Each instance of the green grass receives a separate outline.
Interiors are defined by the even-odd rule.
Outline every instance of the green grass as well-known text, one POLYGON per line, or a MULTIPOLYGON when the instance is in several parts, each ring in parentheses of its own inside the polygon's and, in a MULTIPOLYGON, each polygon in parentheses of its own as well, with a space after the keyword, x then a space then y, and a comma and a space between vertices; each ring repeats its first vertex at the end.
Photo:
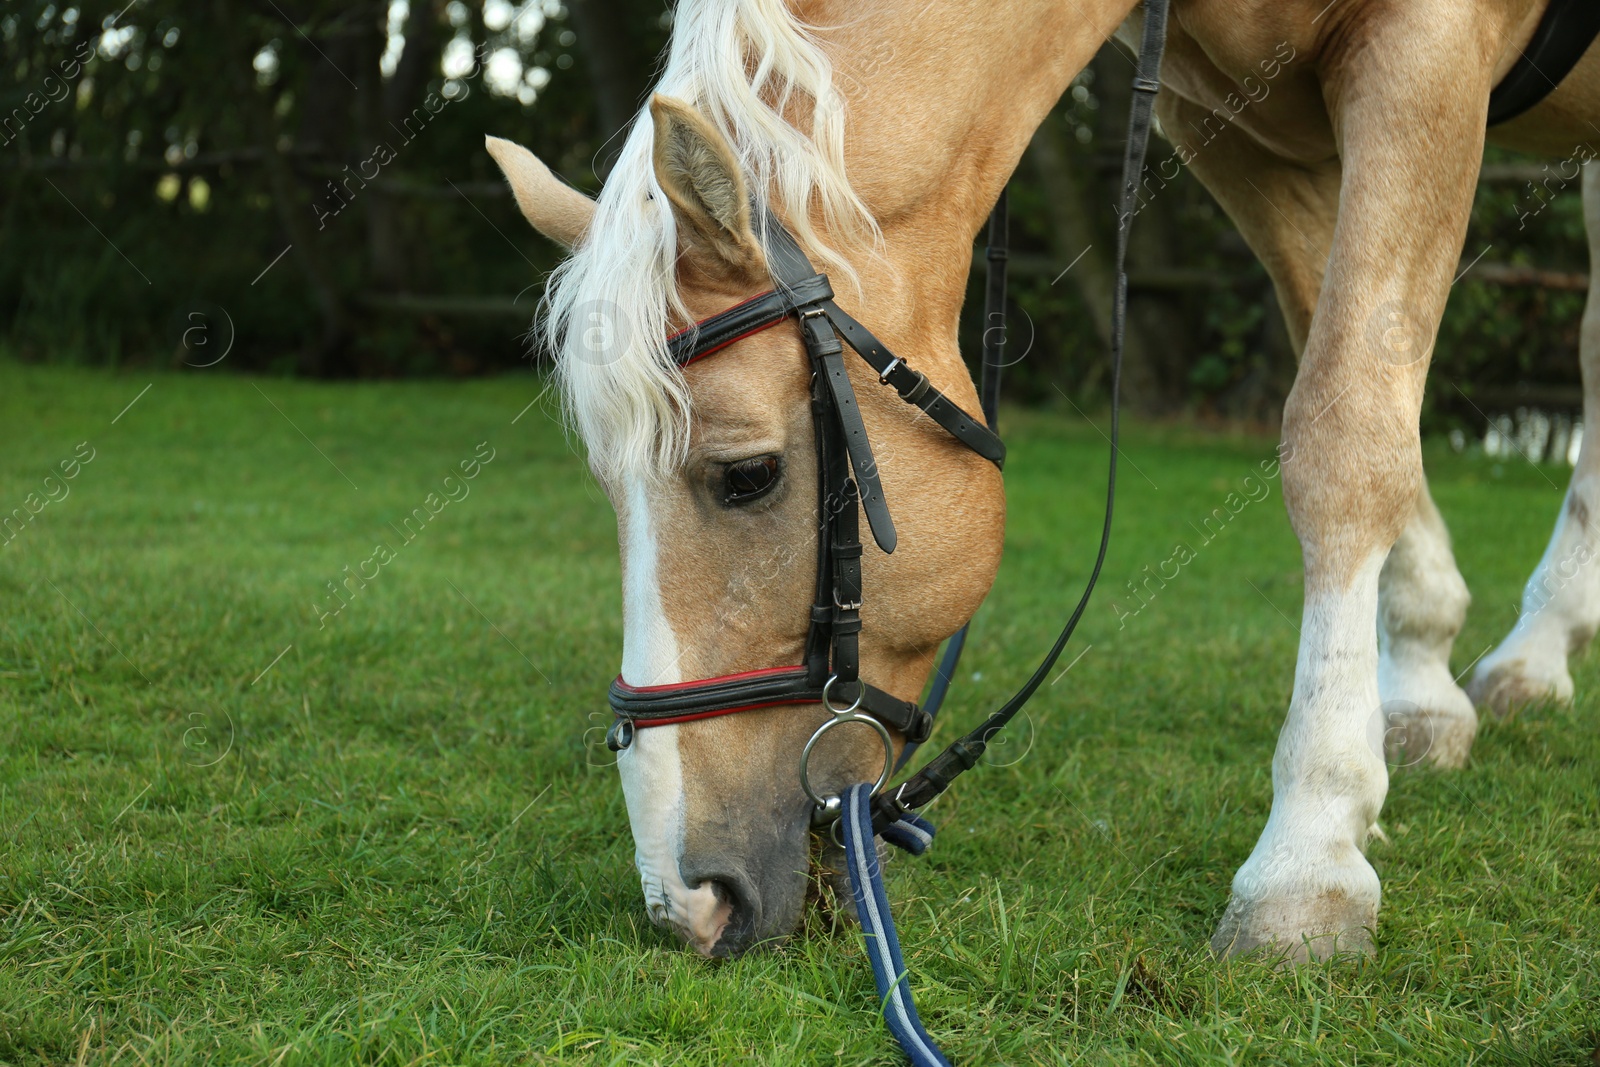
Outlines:
MULTIPOLYGON (((620 790, 600 740, 620 644, 615 535, 609 508, 546 412, 533 377, 460 384, 316 385, 208 374, 117 376, 0 363, 0 511, 10 512, 83 440, 97 455, 0 555, 0 1063, 895 1063, 857 934, 817 918, 786 949, 715 966, 693 957, 644 918, 620 790), (496 458, 324 629, 312 608, 347 563, 353 568, 483 440, 496 458)), ((1273 451, 1270 440, 1138 426, 1128 432, 1117 533, 1104 587, 1068 657, 1093 648, 1034 703, 1016 738, 935 807, 941 839, 924 859, 894 863, 890 886, 924 1018, 956 1063, 1588 1064, 1600 1040, 1600 734, 1593 663, 1577 665, 1578 705, 1485 724, 1466 771, 1395 775, 1372 858, 1386 885, 1377 957, 1280 973, 1253 962, 1214 963, 1204 946, 1270 803, 1269 759, 1292 681, 1300 565, 1275 482, 1208 546, 1191 529, 1273 451), (1199 555, 1123 629, 1109 606, 1142 567, 1167 559, 1181 539, 1199 555)), ((1054 632, 1088 569, 1099 517, 1105 442, 1079 415, 1008 412, 1010 537, 1001 579, 981 615, 941 737, 1016 685, 1054 632)), ((1455 658, 1458 670, 1503 633, 1556 512, 1564 474, 1430 451, 1435 488, 1476 601, 1455 658)))

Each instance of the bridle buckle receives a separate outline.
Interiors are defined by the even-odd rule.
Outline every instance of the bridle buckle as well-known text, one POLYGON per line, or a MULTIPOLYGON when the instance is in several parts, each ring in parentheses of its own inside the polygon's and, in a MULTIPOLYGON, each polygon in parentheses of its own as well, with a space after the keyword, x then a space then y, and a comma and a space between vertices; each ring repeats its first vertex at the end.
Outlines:
POLYGON ((888 385, 890 377, 898 366, 905 366, 904 360, 898 356, 894 356, 891 360, 884 368, 879 376, 879 381, 880 385, 888 385))

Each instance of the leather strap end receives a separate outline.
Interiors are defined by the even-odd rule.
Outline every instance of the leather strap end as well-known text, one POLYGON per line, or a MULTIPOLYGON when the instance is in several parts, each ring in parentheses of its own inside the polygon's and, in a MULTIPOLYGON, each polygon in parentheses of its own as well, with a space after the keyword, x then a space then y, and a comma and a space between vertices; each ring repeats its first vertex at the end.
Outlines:
MULTIPOLYGON (((922 373, 913 369, 905 368, 909 378, 905 380, 903 385, 896 384, 897 391, 905 402, 919 405, 930 389, 931 385, 928 378, 922 373)), ((893 378, 890 384, 894 384, 893 378)))

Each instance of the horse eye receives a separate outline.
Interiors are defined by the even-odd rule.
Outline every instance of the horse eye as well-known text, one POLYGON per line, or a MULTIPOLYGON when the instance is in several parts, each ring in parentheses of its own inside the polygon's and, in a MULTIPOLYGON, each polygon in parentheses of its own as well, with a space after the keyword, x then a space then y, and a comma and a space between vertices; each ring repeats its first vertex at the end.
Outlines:
POLYGON ((778 481, 779 462, 777 456, 763 456, 740 461, 729 465, 725 470, 723 490, 724 503, 734 507, 755 501, 769 492, 778 481))

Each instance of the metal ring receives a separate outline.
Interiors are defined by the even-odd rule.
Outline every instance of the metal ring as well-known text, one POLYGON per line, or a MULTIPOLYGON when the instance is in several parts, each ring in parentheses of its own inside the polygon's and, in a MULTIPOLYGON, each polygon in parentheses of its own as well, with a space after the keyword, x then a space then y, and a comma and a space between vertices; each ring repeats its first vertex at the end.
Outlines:
POLYGON ((865 686, 861 684, 856 698, 849 706, 842 708, 834 706, 829 697, 831 687, 839 680, 837 675, 832 675, 824 684, 821 695, 821 701, 828 710, 836 716, 847 716, 855 712, 861 705, 865 692, 865 686))
POLYGON ((829 729, 846 723, 859 722, 871 726, 877 733, 884 747, 885 757, 883 769, 872 791, 875 795, 883 788, 893 771, 894 756, 893 743, 886 726, 874 717, 850 713, 836 715, 819 726, 805 744, 800 758, 799 773, 802 788, 817 808, 826 813, 830 806, 827 799, 823 798, 813 789, 808 776, 808 765, 811 752, 818 741, 829 729))

